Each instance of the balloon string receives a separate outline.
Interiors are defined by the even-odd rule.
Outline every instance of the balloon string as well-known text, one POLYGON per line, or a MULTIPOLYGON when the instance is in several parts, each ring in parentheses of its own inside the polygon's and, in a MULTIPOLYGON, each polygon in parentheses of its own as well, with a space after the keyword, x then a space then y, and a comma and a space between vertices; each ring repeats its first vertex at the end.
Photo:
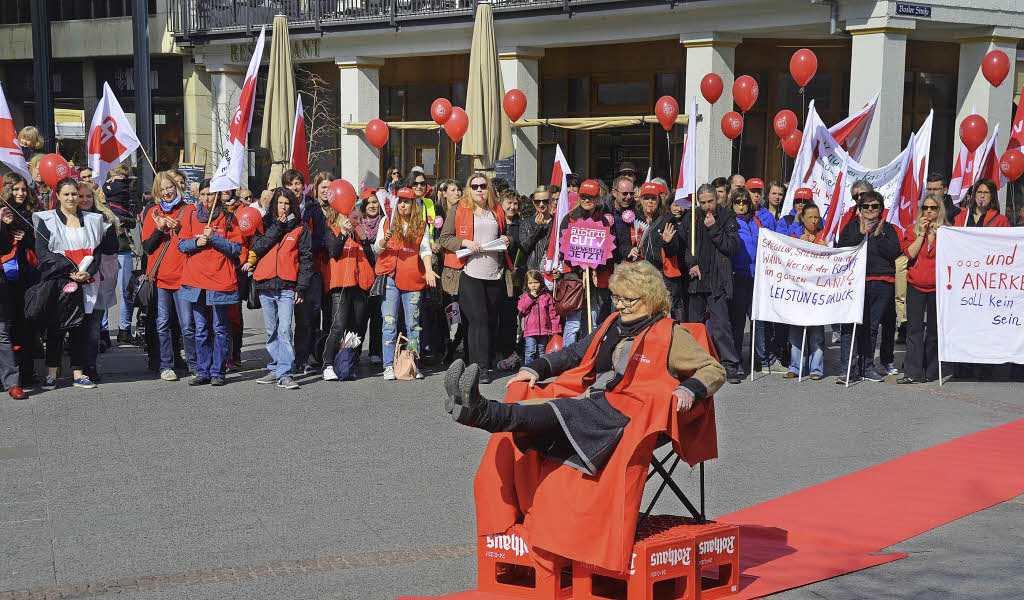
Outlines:
MULTIPOLYGON (((742 146, 743 134, 744 132, 742 127, 741 129, 739 139, 739 150, 737 156, 735 173, 740 173, 740 165, 742 157, 742 146)), ((744 123, 745 126, 745 117, 746 111, 743 111, 742 115, 744 123)))
POLYGON ((803 86, 800 88, 801 100, 801 123, 803 123, 804 130, 806 129, 806 125, 805 121, 806 117, 806 98, 805 89, 803 86))
MULTIPOLYGON (((435 158, 435 166, 434 170, 435 176, 435 180, 441 177, 441 168, 440 166, 441 162, 440 158, 441 134, 441 128, 442 127, 438 126, 438 131, 437 152, 435 158)), ((444 174, 447 176, 447 173, 444 174)))
POLYGON ((670 135, 668 130, 666 130, 667 155, 668 165, 667 173, 668 175, 668 179, 667 183, 670 184, 674 181, 672 177, 673 163, 673 159, 671 145, 670 135))

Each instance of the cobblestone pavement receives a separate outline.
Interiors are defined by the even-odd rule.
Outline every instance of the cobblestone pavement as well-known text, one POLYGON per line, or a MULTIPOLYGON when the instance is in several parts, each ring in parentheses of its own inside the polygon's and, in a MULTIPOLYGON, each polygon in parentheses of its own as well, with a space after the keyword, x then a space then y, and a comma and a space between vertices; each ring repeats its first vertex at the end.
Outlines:
MULTIPOLYGON (((255 384, 265 360, 262 334, 252 327, 247 331, 244 371, 229 375, 227 387, 195 387, 156 380, 134 347, 114 348, 100 359, 105 378, 96 390, 60 389, 32 394, 26 402, 0 398, 0 599, 111 597, 136 599, 321 598, 388 599, 410 594, 445 594, 475 587, 473 476, 487 438, 481 432, 454 425, 442 409, 440 373, 418 382, 386 382, 367 364, 358 382, 327 383, 305 376, 296 392, 255 384)), ((721 458, 707 464, 708 515, 722 514, 960 436, 1024 417, 1024 400, 1019 383, 955 382, 944 385, 899 386, 866 382, 843 389, 831 376, 820 382, 786 380, 775 374, 759 374, 754 382, 728 386, 716 399, 721 458)), ((905 541, 890 549, 910 553, 909 558, 779 595, 784 598, 1011 598, 1024 589, 1020 540, 1024 531, 1024 498, 1017 498, 905 541)), ((696 489, 696 472, 676 473, 683 489, 696 489)), ((658 507, 661 512, 683 512, 677 501, 666 496, 658 507)), ((839 373, 837 350, 829 349, 826 373, 839 373)), ((259 313, 246 313, 248 324, 263 324, 259 313)), ((884 505, 864 508, 884 520, 884 505)), ((485 388, 496 398, 502 389, 500 381, 485 388)))

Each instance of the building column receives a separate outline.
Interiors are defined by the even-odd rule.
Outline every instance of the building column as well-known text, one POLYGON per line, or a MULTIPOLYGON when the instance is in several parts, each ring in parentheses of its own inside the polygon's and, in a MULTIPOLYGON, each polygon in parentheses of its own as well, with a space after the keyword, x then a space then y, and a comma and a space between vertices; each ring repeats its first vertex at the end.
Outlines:
MULTIPOLYGON (((210 66, 207 71, 210 77, 211 113, 210 117, 211 129, 211 153, 208 158, 207 175, 211 175, 219 164, 223 153, 227 151, 226 142, 232 117, 237 107, 241 94, 241 90, 244 79, 244 71, 237 65, 220 66, 210 66)), ((247 180, 249 171, 248 151, 246 152, 243 171, 243 182, 247 180)))
MULTIPOLYGON (((335 59, 339 70, 340 88, 339 112, 342 124, 350 122, 366 122, 378 117, 380 109, 380 69, 383 63, 381 59, 358 57, 335 59)), ((380 164, 378 150, 368 143, 363 130, 341 129, 340 149, 341 176, 359 190, 364 182, 367 187, 378 187, 380 183, 380 164)), ((397 132, 390 132, 393 137, 397 132)))
POLYGON ((691 118, 696 118, 696 185, 709 183, 716 177, 730 175, 733 150, 733 143, 723 135, 720 127, 723 116, 733 109, 732 87, 735 79, 735 52, 741 38, 715 33, 683 34, 680 39, 685 48, 685 96, 679 100, 681 112, 687 112, 691 98, 695 97, 698 115, 687 115, 691 118), (707 73, 717 73, 723 80, 723 93, 715 105, 710 105, 702 96, 700 89, 701 80, 707 73))
POLYGON ((851 74, 849 107, 852 112, 865 105, 881 90, 872 125, 868 132, 860 164, 873 168, 887 164, 901 152, 903 144, 902 135, 902 121, 904 106, 904 85, 906 65, 906 48, 909 29, 893 27, 874 27, 864 26, 846 27, 852 38, 851 74))
MULTIPOLYGON (((972 113, 972 108, 976 106, 978 114, 986 119, 990 137, 998 123, 999 129, 999 145, 997 149, 1000 153, 1005 149, 1012 117, 1012 105, 1014 94, 1016 47, 1018 40, 1014 38, 989 35, 958 40, 960 47, 957 104, 958 111, 954 131, 958 132, 961 121, 972 113), (981 70, 982 62, 986 54, 993 50, 1002 50, 1010 60, 1010 72, 998 88, 993 87, 984 77, 981 70)), ((954 151, 959 148, 959 143, 954 143, 954 151)))
POLYGON ((99 102, 96 77, 95 60, 83 60, 83 67, 82 75, 83 97, 84 120, 86 128, 90 127, 91 120, 99 102))
POLYGON ((209 124, 212 122, 212 114, 211 77, 203 65, 197 64, 186 58, 183 65, 183 90, 184 100, 183 104, 184 132, 184 161, 189 162, 197 160, 206 154, 207 170, 212 173, 217 165, 213 160, 216 155, 213 151, 213 132, 209 124), (194 144, 196 156, 191 156, 194 144))
MULTIPOLYGON (((544 53, 544 49, 519 47, 501 51, 499 55, 502 79, 505 91, 518 89, 525 95, 527 103, 525 112, 522 119, 533 119, 539 116, 540 93, 539 62, 544 53)), ((538 183, 539 137, 539 128, 535 127, 512 128, 516 153, 515 158, 515 186, 518 190, 531 192, 538 183)))

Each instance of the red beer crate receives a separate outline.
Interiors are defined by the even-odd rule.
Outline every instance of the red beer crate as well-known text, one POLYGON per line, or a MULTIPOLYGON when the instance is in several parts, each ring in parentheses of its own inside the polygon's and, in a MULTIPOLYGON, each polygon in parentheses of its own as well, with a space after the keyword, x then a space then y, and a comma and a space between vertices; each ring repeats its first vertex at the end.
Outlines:
POLYGON ((649 516, 638 533, 628 573, 611 573, 583 563, 572 563, 574 600, 709 600, 731 594, 738 590, 738 556, 736 552, 737 527, 715 523, 697 525, 692 520, 672 515, 649 516))
POLYGON ((526 542, 514 529, 510 533, 482 536, 478 540, 478 588, 482 591, 496 593, 533 600, 570 600, 573 596, 571 562, 556 556, 553 574, 537 566, 526 542))

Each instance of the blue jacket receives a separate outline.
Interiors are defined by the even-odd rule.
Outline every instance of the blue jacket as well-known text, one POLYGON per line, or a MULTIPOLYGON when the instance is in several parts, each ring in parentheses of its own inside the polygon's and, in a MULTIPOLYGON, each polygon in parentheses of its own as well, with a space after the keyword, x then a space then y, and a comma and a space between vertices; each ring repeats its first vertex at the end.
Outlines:
POLYGON ((778 233, 788 236, 796 235, 798 237, 804 233, 804 227, 796 219, 796 214, 794 209, 789 214, 778 221, 775 230, 778 233), (790 223, 789 217, 792 217, 792 222, 790 223))
POLYGON ((740 243, 738 248, 731 258, 734 275, 755 276, 758 236, 761 226, 771 230, 775 224, 773 215, 765 208, 761 208, 751 220, 747 221, 738 217, 736 218, 739 228, 738 234, 740 243))

